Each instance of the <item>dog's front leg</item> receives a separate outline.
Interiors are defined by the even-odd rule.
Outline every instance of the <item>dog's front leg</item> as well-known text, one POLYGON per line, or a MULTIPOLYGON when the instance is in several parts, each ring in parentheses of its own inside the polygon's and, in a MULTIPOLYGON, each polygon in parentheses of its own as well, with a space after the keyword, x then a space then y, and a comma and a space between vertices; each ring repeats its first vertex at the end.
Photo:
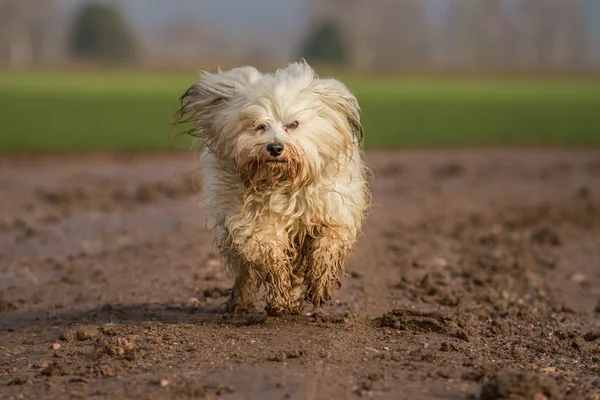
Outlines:
POLYGON ((235 282, 231 292, 231 296, 227 304, 228 311, 238 313, 249 312, 255 309, 254 303, 256 298, 258 278, 252 265, 244 256, 240 250, 247 239, 243 238, 243 240, 230 234, 229 230, 221 228, 217 233, 217 243, 221 253, 224 262, 227 269, 233 273, 235 277, 235 282))
POLYGON ((275 316, 282 315, 290 312, 292 286, 290 277, 291 267, 289 252, 290 252, 289 245, 284 239, 279 237, 276 233, 270 232, 254 232, 240 248, 240 252, 243 256, 244 260, 250 265, 252 270, 265 287, 266 311, 268 315, 275 316))
POLYGON ((235 261, 237 267, 235 273, 235 283, 231 293, 231 297, 227 304, 227 308, 229 312, 239 313, 243 313, 255 310, 254 302, 256 297, 257 289, 257 281, 255 272, 247 262, 241 261, 239 259, 235 261))
POLYGON ((350 230, 341 228, 332 229, 331 228, 322 230, 319 236, 315 238, 308 244, 307 253, 308 260, 305 273, 306 295, 305 297, 307 302, 311 303, 316 307, 322 307, 326 301, 330 300, 334 285, 340 288, 340 274, 343 274, 345 270, 345 265, 349 255, 354 236, 350 230))

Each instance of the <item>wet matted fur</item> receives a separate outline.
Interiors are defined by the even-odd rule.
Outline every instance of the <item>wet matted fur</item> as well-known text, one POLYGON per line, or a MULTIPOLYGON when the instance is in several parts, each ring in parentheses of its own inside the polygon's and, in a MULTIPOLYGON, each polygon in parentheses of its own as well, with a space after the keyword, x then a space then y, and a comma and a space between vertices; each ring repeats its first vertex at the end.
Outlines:
POLYGON ((263 286, 268 315, 297 314, 305 301, 319 308, 331 297, 333 288, 338 287, 348 258, 358 236, 370 202, 366 178, 367 169, 361 151, 363 133, 358 102, 344 84, 334 79, 319 79, 308 64, 299 61, 271 74, 263 74, 252 67, 243 67, 211 74, 205 73, 184 93, 176 118, 177 122, 187 124, 189 134, 199 137, 203 141, 202 168, 205 177, 206 203, 211 211, 217 243, 225 264, 235 275, 236 279, 228 307, 233 312, 253 310, 256 295, 263 286), (277 145, 282 154, 277 155, 269 145, 277 145))

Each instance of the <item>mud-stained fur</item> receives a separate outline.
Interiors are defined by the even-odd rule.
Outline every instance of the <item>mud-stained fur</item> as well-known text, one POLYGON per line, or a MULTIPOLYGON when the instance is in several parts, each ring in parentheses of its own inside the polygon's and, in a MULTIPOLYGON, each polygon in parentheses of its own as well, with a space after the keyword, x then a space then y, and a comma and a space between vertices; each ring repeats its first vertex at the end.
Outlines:
POLYGON ((230 311, 236 312, 253 310, 256 292, 263 286, 269 316, 300 313, 304 300, 320 308, 331 298, 333 288, 340 287, 340 277, 359 233, 370 201, 366 180, 367 169, 361 155, 362 132, 358 102, 343 84, 333 79, 319 79, 305 62, 292 64, 271 74, 262 74, 252 67, 243 67, 211 74, 206 73, 184 93, 176 118, 177 122, 187 124, 189 134, 199 137, 205 146, 201 161, 206 183, 206 203, 212 212, 216 241, 226 265, 237 277, 228 306, 230 311), (279 157, 266 147, 274 143, 284 147, 279 157))

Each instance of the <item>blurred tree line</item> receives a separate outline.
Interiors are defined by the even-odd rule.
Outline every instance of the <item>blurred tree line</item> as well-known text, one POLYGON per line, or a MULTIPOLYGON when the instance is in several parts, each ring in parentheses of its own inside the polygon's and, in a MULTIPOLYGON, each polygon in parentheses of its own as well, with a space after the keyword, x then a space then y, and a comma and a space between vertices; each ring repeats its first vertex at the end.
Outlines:
POLYGON ((385 1, 381 0, 364 1, 358 0, 311 0, 312 19, 319 21, 303 44, 302 53, 309 61, 336 62, 340 59, 334 52, 313 51, 320 48, 318 43, 330 43, 332 36, 338 37, 345 55, 355 67, 366 69, 411 68, 426 67, 448 69, 547 69, 558 68, 575 70, 600 65, 593 50, 599 43, 594 43, 589 22, 594 19, 600 24, 599 0, 458 0, 438 1, 436 11, 432 13, 431 3, 426 0, 385 1), (586 19, 586 5, 597 13, 586 19), (328 30, 320 29, 323 24, 329 26, 328 30), (348 48, 352 54, 346 54, 348 48))
POLYGON ((121 62, 135 60, 139 54, 139 50, 135 35, 117 7, 110 3, 99 1, 86 2, 77 12, 69 25, 60 6, 60 0, 0 0, 0 63, 13 67, 24 67, 32 65, 46 65, 59 62, 65 56, 78 60, 97 62, 121 62))
POLYGON ((69 37, 69 51, 72 57, 78 59, 106 62, 118 62, 136 60, 138 53, 136 39, 133 32, 117 8, 109 4, 98 2, 89 2, 84 5, 76 16, 69 37))
POLYGON ((129 62, 142 59, 155 61, 165 59, 178 63, 185 59, 193 62, 270 63, 277 64, 304 56, 309 62, 343 65, 363 70, 412 69, 418 68, 449 69, 545 70, 550 69, 581 70, 600 66, 600 52, 593 53, 600 43, 600 0, 306 0, 309 13, 303 32, 279 36, 270 42, 254 40, 243 32, 233 32, 231 37, 211 33, 206 21, 182 20, 169 21, 166 29, 158 36, 137 35, 115 5, 115 1, 91 0, 79 7, 73 15, 66 16, 59 0, 0 0, 0 66, 16 67, 57 63, 68 59, 98 62, 129 62), (594 25, 597 33, 592 35, 594 25))

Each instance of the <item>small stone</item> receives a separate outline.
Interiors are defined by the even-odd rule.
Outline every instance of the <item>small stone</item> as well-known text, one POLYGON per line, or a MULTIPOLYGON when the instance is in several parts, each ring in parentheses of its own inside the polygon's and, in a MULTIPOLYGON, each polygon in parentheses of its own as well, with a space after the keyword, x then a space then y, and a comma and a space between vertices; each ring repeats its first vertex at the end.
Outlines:
POLYGON ((187 307, 198 307, 201 305, 201 301, 197 298, 196 297, 192 297, 187 299, 186 304, 187 307))
POLYGON ((51 345, 51 349, 56 350, 60 349, 61 345, 58 343, 54 343, 51 345))
POLYGON ((437 257, 432 261, 433 267, 442 268, 446 267, 448 264, 447 260, 445 258, 441 257, 437 257))
POLYGON ((159 383, 161 387, 165 387, 169 385, 170 383, 169 381, 165 379, 161 379, 159 383))

